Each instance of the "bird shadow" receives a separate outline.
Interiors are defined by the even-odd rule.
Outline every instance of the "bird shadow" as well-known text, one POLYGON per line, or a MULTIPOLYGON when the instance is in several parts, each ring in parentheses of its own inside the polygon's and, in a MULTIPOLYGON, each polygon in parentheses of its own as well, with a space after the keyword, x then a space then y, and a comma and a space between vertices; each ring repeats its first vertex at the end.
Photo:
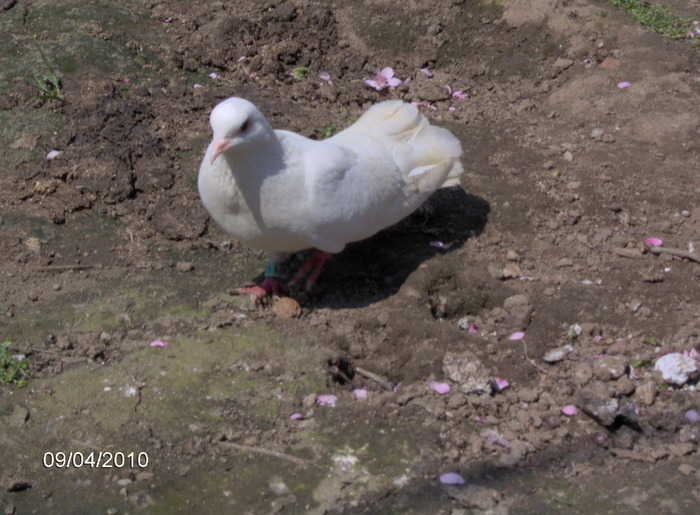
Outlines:
MULTIPOLYGON (((459 187, 451 187, 438 190, 414 213, 402 221, 365 240, 349 244, 344 251, 329 258, 320 277, 311 292, 292 291, 291 295, 309 307, 338 309, 364 307, 393 295, 399 290, 409 276, 424 262, 437 254, 448 254, 458 249, 470 238, 482 234, 487 223, 490 205, 484 198, 469 194, 459 187)), ((313 249, 297 254, 285 264, 285 272, 290 277, 312 255, 313 249)))

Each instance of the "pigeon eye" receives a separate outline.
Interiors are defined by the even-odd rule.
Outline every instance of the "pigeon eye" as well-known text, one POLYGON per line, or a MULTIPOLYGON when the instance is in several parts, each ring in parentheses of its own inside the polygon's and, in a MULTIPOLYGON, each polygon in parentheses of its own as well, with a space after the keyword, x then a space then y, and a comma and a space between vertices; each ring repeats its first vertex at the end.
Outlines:
POLYGON ((247 132, 250 126, 250 121, 248 118, 241 126, 239 132, 239 133, 243 133, 247 132))

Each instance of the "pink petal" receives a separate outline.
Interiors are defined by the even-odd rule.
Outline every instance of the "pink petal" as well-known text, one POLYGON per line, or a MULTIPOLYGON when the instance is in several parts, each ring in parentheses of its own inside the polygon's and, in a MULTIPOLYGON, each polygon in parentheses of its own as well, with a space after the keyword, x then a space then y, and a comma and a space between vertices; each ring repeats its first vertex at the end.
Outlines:
POLYGON ((245 61, 247 58, 247 56, 241 56, 237 59, 237 63, 239 63, 245 61))
POLYGON ((51 160, 54 159, 59 156, 62 152, 57 150, 52 150, 47 153, 46 158, 47 160, 51 160))
POLYGON ((566 405, 562 408, 561 412, 566 416, 576 416, 578 413, 577 407, 574 405, 566 405))
POLYGON ((631 83, 626 81, 624 81, 617 84, 617 86, 618 88, 623 89, 627 88, 631 86, 631 83))
POLYGON ((160 340, 154 340, 156 341, 152 341, 149 345, 151 347, 164 348, 168 347, 168 343, 160 340))
POLYGON ((433 73, 427 68, 423 68, 419 70, 428 77, 433 77, 433 73))
POLYGON ((294 413, 289 417, 290 419, 291 420, 300 420, 304 418, 303 414, 296 412, 298 413, 294 413))
POLYGON ((450 387, 447 383, 443 383, 435 381, 430 381, 429 386, 432 390, 442 395, 446 394, 450 392, 450 387))
POLYGON ((439 241, 430 241, 429 245, 432 247, 440 248, 444 248, 445 246, 443 242, 439 241))
POLYGON ((379 74, 388 80, 392 78, 394 76, 394 72, 392 68, 390 67, 386 67, 380 71, 379 74))
POLYGON ((208 76, 213 79, 217 79, 221 77, 217 74, 218 73, 213 72, 208 75, 208 76))
POLYGON ((497 392, 500 392, 504 390, 510 386, 509 382, 505 379, 501 378, 495 378, 492 384, 492 388, 497 392))
POLYGON ((453 106, 449 106, 451 107, 448 107, 448 111, 454 111, 457 109, 453 106))
POLYGON ((400 79, 396 78, 388 78, 387 81, 388 85, 392 87, 396 87, 400 85, 402 82, 400 79))
POLYGON ((452 89, 450 85, 445 85, 445 87, 448 91, 448 92, 451 96, 452 92, 452 89))
POLYGON ((441 475, 439 479, 442 484, 453 485, 461 485, 465 483, 464 478, 460 475, 456 473, 445 473, 441 475))
POLYGON ((321 406, 331 406, 331 407, 335 405, 337 401, 337 396, 330 394, 321 394, 316 397, 316 402, 321 406))
POLYGON ((685 416, 686 420, 693 424, 697 424, 700 420, 700 414, 695 410, 690 410, 686 411, 685 416))
POLYGON ((525 333, 521 331, 518 331, 511 334, 508 339, 511 340, 515 341, 516 340, 521 340, 525 335, 525 333))
POLYGON ((472 334, 473 335, 478 334, 478 331, 475 325, 474 326, 473 324, 469 326, 467 330, 468 334, 472 334))
POLYGON ((385 87, 383 84, 381 86, 377 81, 370 79, 368 79, 364 81, 366 85, 367 85, 379 91, 385 87))
POLYGON ((366 399, 368 394, 367 390, 363 388, 359 388, 354 390, 352 392, 356 399, 360 400, 361 399, 366 399))
POLYGON ((646 245, 653 246, 661 246, 663 245, 663 241, 661 239, 653 237, 650 237, 643 240, 646 245))
POLYGON ((193 86, 195 89, 201 88, 205 87, 198 83, 195 83, 193 86))

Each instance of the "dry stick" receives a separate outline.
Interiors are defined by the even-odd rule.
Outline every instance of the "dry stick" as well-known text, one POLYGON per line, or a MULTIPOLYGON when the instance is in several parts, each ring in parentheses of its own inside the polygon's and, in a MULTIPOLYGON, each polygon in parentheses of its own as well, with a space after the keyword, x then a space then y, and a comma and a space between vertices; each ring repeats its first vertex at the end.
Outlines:
POLYGON ((665 253, 673 256, 685 258, 700 263, 700 255, 691 252, 678 249, 656 246, 648 246, 647 249, 650 252, 654 254, 660 254, 665 253))
POLYGON ((355 367, 355 371, 359 374, 378 383, 382 388, 388 391, 393 391, 393 385, 388 381, 382 377, 376 374, 366 370, 360 367, 355 367))
POLYGON ((75 264, 73 265, 57 265, 35 266, 30 267, 31 271, 44 272, 54 272, 71 271, 75 271, 86 270, 94 268, 94 265, 87 265, 75 264))
POLYGON ((524 354, 527 361, 534 367, 541 372, 548 375, 552 375, 556 377, 563 378, 567 378, 568 376, 560 374, 555 373, 552 371, 548 371, 541 367, 528 356, 527 346, 524 340, 520 340, 524 348, 524 354))
POLYGON ((223 441, 225 442, 218 442, 225 447, 231 448, 237 450, 256 453, 287 460, 299 465, 309 465, 311 461, 300 458, 284 453, 267 449, 261 447, 244 445, 245 444, 239 444, 223 441))

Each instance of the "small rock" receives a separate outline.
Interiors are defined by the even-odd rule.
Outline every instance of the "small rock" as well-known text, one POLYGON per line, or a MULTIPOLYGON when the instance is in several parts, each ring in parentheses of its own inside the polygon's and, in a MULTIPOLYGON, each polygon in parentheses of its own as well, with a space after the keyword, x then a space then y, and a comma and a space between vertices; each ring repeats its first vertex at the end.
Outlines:
POLYGON ((654 369, 665 383, 678 386, 682 386, 692 379, 698 376, 698 372, 697 363, 691 358, 679 353, 671 353, 663 356, 656 361, 654 369))
POLYGON ((639 249, 635 248, 628 248, 616 247, 612 249, 614 253, 620 256, 633 259, 640 258, 642 257, 642 253, 639 249))
POLYGON ((520 256, 516 251, 509 249, 506 253, 506 259, 510 261, 518 261, 520 260, 520 256))
POLYGON ((459 390, 463 393, 467 394, 472 393, 487 393, 491 392, 491 377, 490 373, 473 353, 466 351, 461 353, 447 352, 443 360, 443 371, 446 377, 459 385, 459 390))
POLYGON ((608 381, 619 378, 627 371, 627 362, 624 358, 617 356, 603 356, 593 362, 593 371, 595 378, 601 381, 608 381))
POLYGON ((697 469, 690 465, 686 463, 682 463, 684 464, 679 465, 678 470, 681 474, 686 475, 695 475, 698 471, 697 469))
POLYGON ((612 397, 612 393, 602 382, 594 381, 577 392, 576 397, 578 406, 588 415, 602 425, 607 427, 613 425, 618 414, 619 408, 619 404, 618 400, 612 397))
POLYGON ((194 264, 191 262, 177 262, 176 265, 176 270, 179 272, 189 272, 193 270, 194 270, 194 264))
POLYGON ((555 363, 563 360, 574 348, 570 345, 565 346, 556 348, 551 350, 544 354, 543 360, 549 363, 555 363))
POLYGON ((615 390, 619 395, 626 396, 632 395, 635 391, 636 387, 633 381, 626 375, 619 378, 614 384, 615 390))
POLYGON ((572 162, 573 160, 573 156, 572 152, 567 150, 563 154, 562 158, 568 162, 572 162))
POLYGON ((502 269, 501 273, 501 277, 505 279, 517 278, 520 276, 521 272, 520 268, 517 264, 513 263, 509 263, 502 269))
POLYGON ((563 70, 567 69, 573 65, 574 61, 570 59, 559 57, 561 58, 557 58, 557 59, 553 65, 554 68, 557 68, 563 70))
POLYGON ((279 316, 286 318, 295 318, 301 316, 302 312, 301 307, 298 302, 290 297, 282 297, 275 302, 272 307, 272 311, 279 316))
POLYGON ((647 406, 651 406, 653 404, 658 393, 658 389, 654 381, 647 381, 636 388, 635 398, 641 403, 647 406))
POLYGON ((575 383, 578 385, 584 385, 590 381, 593 377, 593 368, 586 362, 577 364, 574 370, 574 374, 573 378, 575 383))
POLYGON ((466 509, 475 508, 479 510, 489 510, 496 507, 500 498, 500 494, 495 490, 472 484, 461 487, 452 486, 447 489, 447 495, 454 500, 458 502, 461 507, 466 509))
POLYGON ((573 266, 573 261, 569 258, 562 258, 560 259, 554 263, 554 267, 559 268, 561 268, 573 266))

